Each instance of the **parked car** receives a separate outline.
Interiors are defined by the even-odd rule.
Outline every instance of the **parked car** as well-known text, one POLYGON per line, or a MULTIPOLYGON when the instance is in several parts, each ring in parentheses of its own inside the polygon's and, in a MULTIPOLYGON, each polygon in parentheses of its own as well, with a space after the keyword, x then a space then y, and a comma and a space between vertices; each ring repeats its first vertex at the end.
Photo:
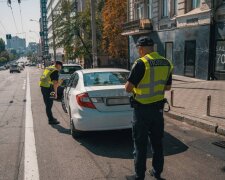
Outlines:
POLYGON ((87 131, 96 131, 109 130, 126 129, 131 128, 132 110, 130 106, 129 99, 130 94, 127 93, 124 89, 124 87, 129 71, 122 69, 109 68, 111 69, 87 69, 76 71, 71 77, 64 91, 64 97, 62 101, 62 105, 65 111, 68 112, 70 119, 71 133, 74 138, 80 136, 82 132, 87 131))
POLYGON ((6 67, 4 66, 0 66, 0 72, 2 70, 6 70, 6 67))
POLYGON ((10 73, 16 72, 20 73, 21 72, 20 67, 16 64, 12 64, 10 67, 10 73))
POLYGON ((18 64, 18 65, 21 71, 24 70, 23 64, 19 63, 18 64))
POLYGON ((61 86, 65 87, 69 80, 71 76, 75 71, 83 69, 82 68, 80 65, 76 64, 63 64, 63 66, 59 74, 59 81, 61 82, 61 86))

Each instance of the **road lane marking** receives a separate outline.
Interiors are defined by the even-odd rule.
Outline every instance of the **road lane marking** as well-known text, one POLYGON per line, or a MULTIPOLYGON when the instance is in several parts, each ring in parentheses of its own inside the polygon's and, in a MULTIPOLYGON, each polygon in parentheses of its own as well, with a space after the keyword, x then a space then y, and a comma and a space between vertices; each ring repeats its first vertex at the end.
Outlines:
POLYGON ((26 81, 25 79, 23 85, 22 89, 25 90, 26 88, 26 81))
POLYGON ((39 180, 39 174, 37 156, 35 142, 34 129, 33 124, 33 120, 31 106, 31 102, 30 85, 29 74, 27 71, 27 77, 26 100, 26 109, 25 128, 25 139, 24 158, 24 180, 39 180))

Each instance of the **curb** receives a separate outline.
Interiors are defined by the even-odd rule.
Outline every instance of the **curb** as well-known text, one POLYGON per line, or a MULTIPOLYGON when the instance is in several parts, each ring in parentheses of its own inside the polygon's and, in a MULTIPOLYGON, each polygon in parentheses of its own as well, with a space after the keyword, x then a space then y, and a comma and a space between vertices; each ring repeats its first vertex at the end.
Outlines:
POLYGON ((221 126, 216 123, 211 122, 198 118, 186 115, 185 115, 171 111, 165 113, 166 116, 182 122, 184 122, 188 124, 205 130, 209 132, 216 133, 220 135, 221 135, 225 136, 225 126, 221 126))

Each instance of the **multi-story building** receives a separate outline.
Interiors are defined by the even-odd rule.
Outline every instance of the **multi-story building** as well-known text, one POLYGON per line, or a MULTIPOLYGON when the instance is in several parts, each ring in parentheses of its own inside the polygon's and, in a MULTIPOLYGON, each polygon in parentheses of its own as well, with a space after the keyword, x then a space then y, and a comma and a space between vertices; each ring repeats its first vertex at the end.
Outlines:
POLYGON ((40 0, 41 12, 40 25, 41 37, 42 53, 43 58, 45 62, 46 65, 46 63, 49 64, 45 61, 47 60, 48 62, 49 58, 49 54, 48 37, 47 20, 47 0, 40 0))
POLYGON ((128 0, 128 22, 124 24, 124 30, 122 34, 129 36, 129 52, 131 65, 138 56, 137 50, 135 43, 140 36, 149 36, 155 41, 155 50, 172 61, 175 67, 175 74, 205 79, 214 78, 221 79, 225 79, 225 7, 224 0, 128 0))
POLYGON ((7 39, 7 49, 15 49, 18 53, 22 53, 25 52, 26 48, 26 40, 24 38, 20 38, 17 36, 13 37, 10 38, 12 39, 7 39))
POLYGON ((48 39, 49 49, 49 53, 51 57, 51 60, 62 60, 63 52, 63 48, 56 48, 55 36, 54 27, 55 29, 54 18, 56 14, 60 9, 60 7, 62 0, 47 0, 47 17, 48 23, 47 27, 48 31, 48 39))
POLYGON ((49 60, 49 54, 48 37, 47 20, 47 9, 46 4, 47 6, 47 0, 40 0, 41 17, 39 23, 40 21, 41 40, 42 50, 42 54, 44 62, 48 64, 48 62, 45 62, 49 60))
POLYGON ((38 52, 38 48, 39 44, 35 42, 29 42, 28 47, 27 45, 27 50, 28 52, 32 52, 37 53, 38 52))

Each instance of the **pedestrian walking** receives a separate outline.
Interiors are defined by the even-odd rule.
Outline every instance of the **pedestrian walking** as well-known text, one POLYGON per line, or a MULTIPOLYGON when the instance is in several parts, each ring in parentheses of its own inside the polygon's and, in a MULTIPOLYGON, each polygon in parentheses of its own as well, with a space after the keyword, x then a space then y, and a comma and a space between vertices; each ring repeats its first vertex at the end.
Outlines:
POLYGON ((41 75, 39 84, 41 88, 41 93, 42 91, 43 98, 46 108, 46 112, 48 119, 49 124, 59 124, 59 120, 58 122, 57 119, 53 117, 52 110, 51 111, 53 104, 53 99, 50 95, 53 91, 54 93, 54 98, 57 99, 57 92, 59 84, 58 82, 59 78, 59 71, 61 70, 62 66, 62 62, 58 61, 56 61, 55 64, 50 66, 46 68, 45 69, 42 75, 41 75))
POLYGON ((131 98, 131 105, 134 109, 134 112, 132 124, 132 133, 134 144, 134 154, 135 174, 132 179, 139 180, 144 180, 145 176, 146 167, 147 151, 148 139, 150 139, 152 150, 153 157, 152 158, 152 165, 153 169, 149 171, 155 179, 161 179, 161 174, 163 170, 164 163, 163 146, 162 141, 164 133, 164 125, 163 110, 165 102, 164 95, 165 91, 171 90, 173 66, 171 62, 154 51, 154 44, 153 40, 147 37, 140 37, 137 42, 137 46, 140 58, 136 60, 129 75, 128 80, 125 86, 125 90, 128 92, 132 92, 133 96, 131 98))

